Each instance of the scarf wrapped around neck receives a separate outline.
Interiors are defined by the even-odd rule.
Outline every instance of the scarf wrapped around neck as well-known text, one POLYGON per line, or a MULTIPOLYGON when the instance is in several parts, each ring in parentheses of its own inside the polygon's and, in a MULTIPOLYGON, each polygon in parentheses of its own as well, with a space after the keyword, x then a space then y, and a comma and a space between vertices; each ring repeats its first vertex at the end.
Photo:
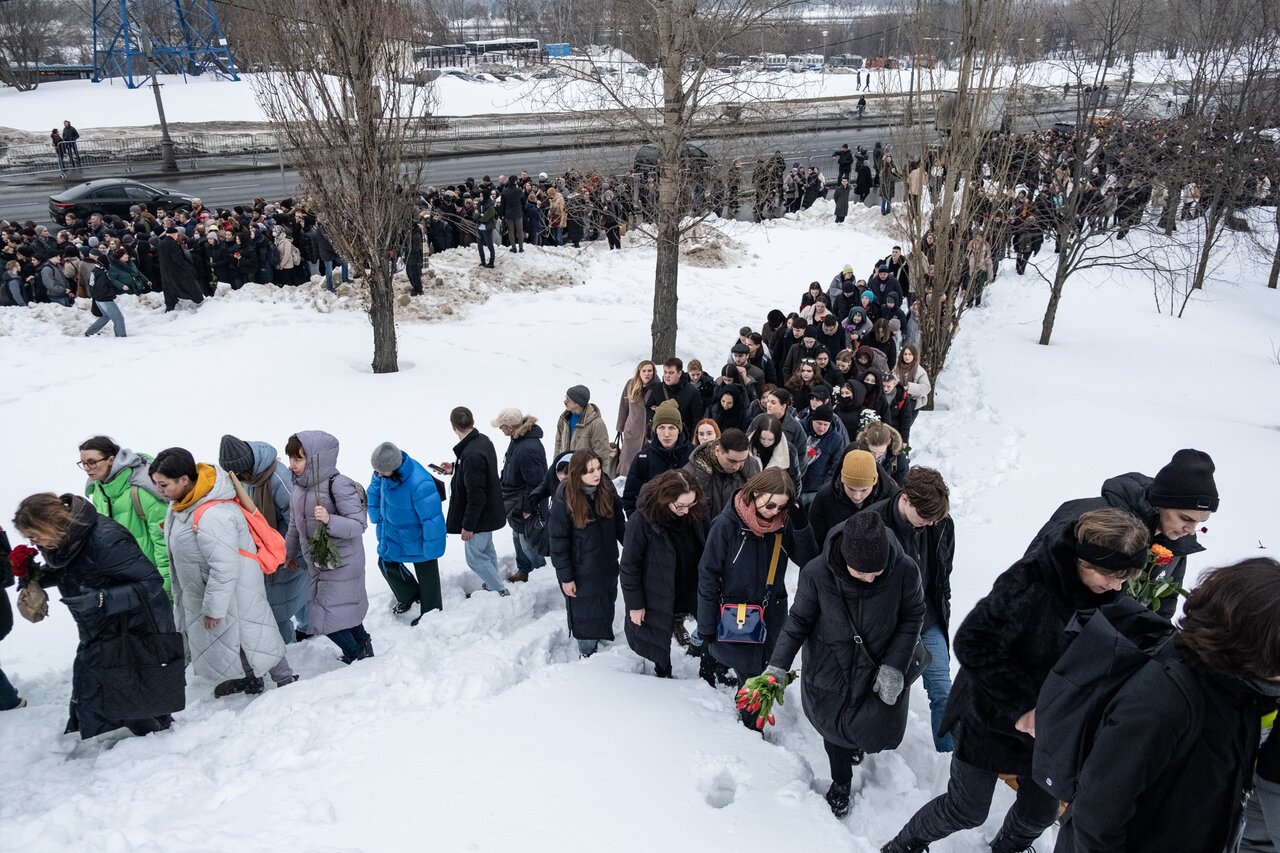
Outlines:
POLYGON ((277 510, 270 486, 272 477, 275 472, 275 463, 266 467, 263 471, 243 480, 243 484, 249 488, 251 498, 267 522, 273 529, 277 528, 277 510))
POLYGON ((771 519, 760 518, 753 502, 748 499, 744 490, 738 492, 734 499, 735 510, 740 519, 756 536, 763 537, 781 530, 786 522, 786 514, 785 509, 779 512, 771 519))

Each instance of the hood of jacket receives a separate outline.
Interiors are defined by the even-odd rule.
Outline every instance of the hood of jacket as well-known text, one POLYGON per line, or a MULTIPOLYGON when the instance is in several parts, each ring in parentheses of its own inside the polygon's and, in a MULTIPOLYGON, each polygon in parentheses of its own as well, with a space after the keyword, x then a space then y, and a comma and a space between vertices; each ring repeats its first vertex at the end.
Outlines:
POLYGON ((293 474, 294 484, 307 488, 317 487, 339 473, 336 462, 340 446, 337 438, 327 432, 316 430, 309 430, 296 433, 306 457, 306 466, 301 475, 293 474))
POLYGON ((40 550, 48 566, 53 569, 65 568, 77 559, 87 543, 100 516, 88 501, 78 495, 64 494, 59 498, 71 511, 73 520, 61 544, 54 548, 40 550))
POLYGON ((1110 506, 1127 510, 1141 518, 1153 533, 1155 541, 1169 548, 1175 556, 1184 556, 1200 552, 1205 550, 1194 534, 1171 541, 1158 533, 1159 519, 1158 510, 1150 505, 1147 497, 1149 488, 1153 482, 1152 477, 1136 472, 1130 472, 1107 479, 1102 486, 1101 494, 1110 506))
MULTIPOLYGON (((136 486, 159 498, 159 495, 148 473, 150 459, 127 448, 122 447, 116 455, 109 475, 102 485, 105 490, 108 485, 117 485, 131 487, 136 486)), ((89 481, 86 493, 92 491, 94 481, 89 481)))
MULTIPOLYGON (((253 475, 259 475, 269 469, 273 469, 279 460, 276 449, 267 442, 259 441, 247 441, 253 455, 253 475)), ((308 462, 311 457, 308 453, 308 462)))
POLYGON ((690 457, 690 461, 695 467, 704 472, 709 474, 722 473, 715 464, 714 448, 715 442, 711 442, 697 447, 693 450, 690 457))
POLYGON ((537 425, 537 418, 533 416, 525 416, 511 437, 513 441, 529 438, 534 439, 542 439, 544 434, 541 427, 537 425))

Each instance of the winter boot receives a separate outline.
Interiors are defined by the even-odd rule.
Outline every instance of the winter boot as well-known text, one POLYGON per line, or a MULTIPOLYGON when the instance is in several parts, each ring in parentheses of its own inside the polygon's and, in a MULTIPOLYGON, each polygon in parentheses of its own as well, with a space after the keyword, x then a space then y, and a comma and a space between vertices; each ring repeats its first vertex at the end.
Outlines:
POLYGON ((214 698, 221 698, 238 693, 259 694, 264 691, 264 683, 261 677, 254 676, 235 679, 231 679, 220 683, 214 688, 214 698))
POLYGON ((690 645, 690 639, 688 631, 685 625, 685 614, 676 614, 673 632, 676 642, 683 648, 687 649, 690 645))
POLYGON ((851 762, 853 766, 859 766, 865 759, 866 755, 865 751, 859 748, 856 748, 852 750, 851 762))
POLYGON ((302 642, 310 639, 310 635, 300 630, 295 629, 295 642, 302 642))
POLYGON ((362 647, 355 659, 358 660, 369 658, 373 658, 375 655, 371 636, 366 634, 362 647))
POLYGON ((1029 844, 1024 845, 1011 841, 1001 834, 990 842, 990 847, 993 853, 1036 853, 1035 848, 1029 844))
POLYGON ((850 810, 850 785, 833 783, 826 794, 826 799, 836 819, 842 819, 847 816, 850 810))
POLYGON ((896 838, 882 847, 880 853, 928 853, 929 849, 928 845, 923 843, 909 840, 906 841, 896 838))
POLYGON ((673 679, 673 673, 671 665, 665 665, 658 663, 660 664, 655 664, 655 674, 657 678, 673 679))
POLYGON ((408 612, 413 607, 416 602, 415 600, 411 600, 403 602, 398 601, 394 602, 391 609, 393 614, 399 615, 408 612))
POLYGON ((528 581, 529 577, 528 573, 519 570, 506 577, 506 581, 512 583, 524 583, 528 581))
POLYGON ((276 683, 277 688, 287 686, 299 680, 299 676, 297 674, 293 674, 288 677, 276 683))

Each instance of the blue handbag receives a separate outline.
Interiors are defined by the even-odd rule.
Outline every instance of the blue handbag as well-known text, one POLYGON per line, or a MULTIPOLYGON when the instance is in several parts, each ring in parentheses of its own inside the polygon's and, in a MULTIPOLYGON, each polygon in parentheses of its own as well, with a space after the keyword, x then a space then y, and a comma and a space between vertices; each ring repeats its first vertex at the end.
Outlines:
POLYGON ((716 633, 716 641, 724 643, 763 644, 767 637, 767 627, 765 621, 765 611, 768 605, 778 566, 782 544, 782 532, 775 534, 774 542, 763 601, 759 604, 736 603, 722 603, 716 633))

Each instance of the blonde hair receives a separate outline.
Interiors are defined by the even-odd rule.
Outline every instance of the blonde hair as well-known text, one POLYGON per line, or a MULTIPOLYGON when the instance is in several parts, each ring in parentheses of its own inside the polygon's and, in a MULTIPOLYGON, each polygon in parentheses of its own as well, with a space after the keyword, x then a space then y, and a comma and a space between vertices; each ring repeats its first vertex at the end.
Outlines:
MULTIPOLYGON (((1132 554, 1146 549, 1150 542, 1151 533, 1143 521, 1125 509, 1107 508, 1084 513, 1076 524, 1075 539, 1125 554, 1132 554)), ((1119 572, 1090 564, 1096 570, 1104 574, 1127 578, 1135 577, 1142 568, 1119 572)))
POLYGON ((27 538, 32 538, 29 534, 34 534, 41 539, 61 545, 65 540, 74 519, 71 511, 55 493, 37 493, 26 498, 19 505, 13 519, 14 526, 27 538))

